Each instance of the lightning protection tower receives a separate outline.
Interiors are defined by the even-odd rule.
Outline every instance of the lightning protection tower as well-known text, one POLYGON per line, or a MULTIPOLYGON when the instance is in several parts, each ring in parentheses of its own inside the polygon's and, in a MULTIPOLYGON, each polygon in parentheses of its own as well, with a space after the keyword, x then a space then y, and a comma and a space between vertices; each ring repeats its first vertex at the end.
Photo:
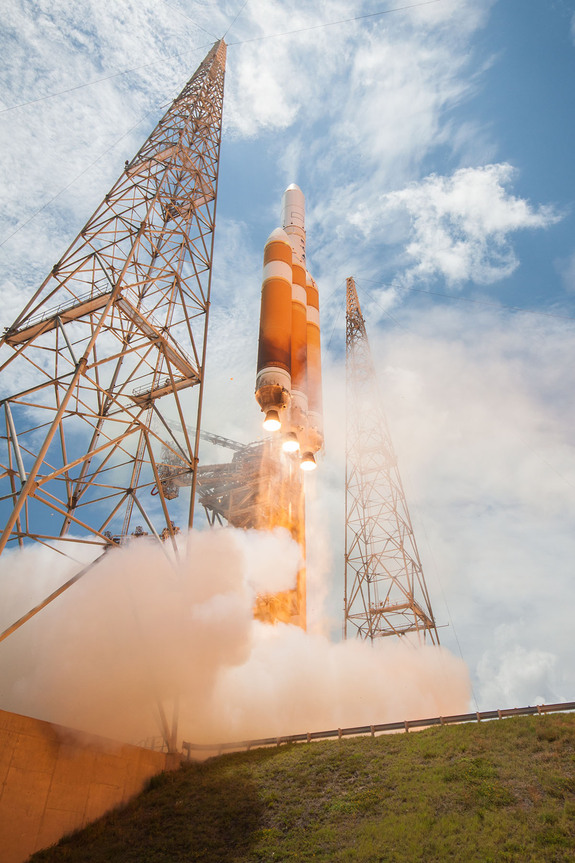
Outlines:
MULTIPOLYGON (((139 520, 146 525, 145 532, 173 541, 175 530, 169 508, 169 496, 160 480, 162 454, 167 446, 171 468, 176 463, 183 473, 195 473, 197 462, 211 281, 226 49, 223 39, 214 46, 82 230, 0 341, 1 401, 0 500, 4 511, 0 550, 29 541, 71 550, 71 544, 81 543, 102 548, 121 542, 139 520), (196 435, 191 439, 184 419, 196 414, 196 435), (178 435, 167 422, 167 416, 181 424, 178 435)), ((184 516, 191 526, 196 484, 192 485, 190 509, 184 516)))
POLYGON ((382 637, 415 633, 420 640, 438 644, 439 641, 395 454, 381 403, 376 376, 354 280, 351 276, 347 281, 346 326, 346 382, 347 404, 345 577, 344 620, 344 635, 373 640, 382 637))

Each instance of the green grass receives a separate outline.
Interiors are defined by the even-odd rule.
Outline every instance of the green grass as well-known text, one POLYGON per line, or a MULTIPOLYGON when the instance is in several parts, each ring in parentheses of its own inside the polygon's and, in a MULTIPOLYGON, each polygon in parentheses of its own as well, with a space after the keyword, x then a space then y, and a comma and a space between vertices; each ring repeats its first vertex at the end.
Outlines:
POLYGON ((437 861, 549 863, 575 860, 575 715, 557 714, 424 730, 420 732, 295 745, 222 756, 200 764, 185 764, 180 770, 153 778, 147 790, 130 804, 30 858, 35 863, 177 863, 187 861, 246 863, 288 861, 317 861, 321 863, 433 863, 437 861))

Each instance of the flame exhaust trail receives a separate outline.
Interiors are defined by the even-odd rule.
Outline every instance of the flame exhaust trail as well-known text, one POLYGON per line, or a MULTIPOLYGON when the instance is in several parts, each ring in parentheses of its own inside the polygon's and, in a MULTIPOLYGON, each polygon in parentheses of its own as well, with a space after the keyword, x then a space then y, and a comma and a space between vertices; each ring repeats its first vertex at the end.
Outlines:
MULTIPOLYGON (((255 398, 265 416, 263 426, 267 431, 280 433, 263 449, 260 477, 260 528, 286 527, 300 547, 305 562, 305 501, 301 472, 316 469, 316 455, 323 445, 321 381, 321 352, 318 289, 306 266, 305 198, 298 186, 292 183, 285 192, 282 203, 282 226, 273 230, 265 244, 261 302, 259 341, 255 398)), ((305 628, 305 567, 301 566, 295 590, 273 595, 259 596, 254 615, 261 620, 291 622, 305 628)))

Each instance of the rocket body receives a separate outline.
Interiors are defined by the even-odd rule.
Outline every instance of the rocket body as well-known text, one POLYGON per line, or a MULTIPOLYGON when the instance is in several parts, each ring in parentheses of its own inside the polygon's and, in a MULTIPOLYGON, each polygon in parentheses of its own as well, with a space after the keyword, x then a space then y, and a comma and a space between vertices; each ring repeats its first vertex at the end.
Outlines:
POLYGON ((300 449, 302 467, 315 467, 314 454, 323 446, 319 309, 319 297, 316 284, 306 269, 305 198, 298 185, 292 184, 284 193, 282 204, 282 226, 273 231, 266 243, 264 254, 256 392, 256 399, 265 415, 264 427, 281 431, 286 447, 291 444, 291 451, 300 449))
POLYGON ((288 404, 291 390, 291 360, 292 252, 288 237, 282 229, 275 229, 268 239, 264 251, 264 261, 262 285, 256 390, 256 398, 268 421, 272 412, 278 419, 288 404))
POLYGON ((300 188, 294 184, 285 191, 282 202, 281 225, 269 235, 264 251, 258 356, 255 397, 265 415, 264 427, 278 434, 265 442, 258 493, 261 527, 272 529, 279 526, 288 529, 300 548, 302 560, 294 588, 274 594, 262 594, 257 597, 254 614, 257 619, 273 623, 280 621, 306 627, 305 510, 304 484, 300 469, 309 470, 316 466, 314 456, 323 446, 321 406, 321 375, 319 301, 317 286, 307 270, 306 257, 305 200, 300 188))

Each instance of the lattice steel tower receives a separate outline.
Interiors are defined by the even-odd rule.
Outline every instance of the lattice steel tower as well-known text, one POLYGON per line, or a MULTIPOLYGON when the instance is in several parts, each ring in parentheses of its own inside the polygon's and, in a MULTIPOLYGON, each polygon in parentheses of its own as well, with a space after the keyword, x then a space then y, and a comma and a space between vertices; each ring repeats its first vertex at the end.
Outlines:
MULTIPOLYGON (((65 542, 104 547, 115 544, 133 530, 135 520, 145 523, 147 532, 172 541, 176 530, 169 507, 170 487, 161 481, 167 457, 172 475, 175 463, 187 475, 197 466, 212 265, 223 98, 226 44, 217 42, 80 233, 0 341, 3 434, 0 443, 0 491, 4 526, 0 550, 30 540, 71 549, 65 542), (189 436, 185 421, 193 418, 198 432, 189 436), (173 419, 180 423, 180 432, 173 432, 173 419)), ((184 521, 192 523, 196 483, 184 521)))
POLYGON ((395 454, 382 406, 365 326, 353 278, 347 278, 346 342, 347 440, 346 449, 346 505, 344 637, 355 636, 366 639, 413 633, 422 641, 439 644, 438 637, 395 454))

